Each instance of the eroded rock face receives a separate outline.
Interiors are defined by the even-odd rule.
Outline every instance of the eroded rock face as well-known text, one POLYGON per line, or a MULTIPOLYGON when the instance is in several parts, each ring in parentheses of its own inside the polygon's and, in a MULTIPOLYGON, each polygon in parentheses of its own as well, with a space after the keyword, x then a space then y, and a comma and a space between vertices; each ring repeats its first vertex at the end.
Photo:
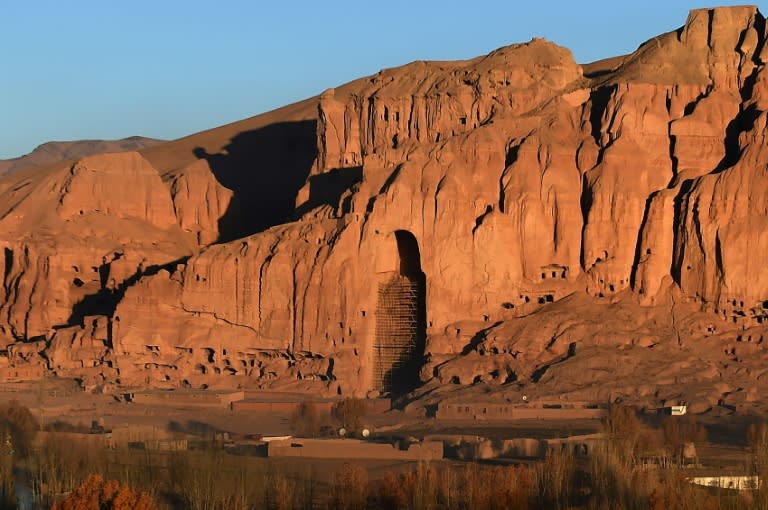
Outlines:
POLYGON ((700 297, 707 302, 720 304, 721 309, 729 301, 746 302, 735 307, 736 311, 762 306, 768 287, 768 275, 765 270, 765 251, 768 246, 768 173, 764 162, 766 157, 766 114, 761 112, 748 132, 740 139, 741 153, 739 160, 731 167, 693 180, 689 191, 681 197, 678 235, 680 239, 676 245, 673 269, 678 272, 680 285, 687 294, 700 297))
POLYGON ((361 166, 367 156, 374 154, 386 164, 398 164, 411 146, 435 143, 474 129, 501 115, 518 115, 532 110, 581 77, 581 68, 574 61, 569 51, 540 39, 535 39, 528 43, 501 48, 484 57, 465 62, 416 62, 400 68, 385 70, 357 85, 352 91, 330 89, 320 97, 318 131, 319 154, 312 172, 321 173, 336 168, 361 166))
POLYGON ((153 272, 154 268, 191 255, 192 248, 178 229, 170 195, 157 172, 137 153, 118 153, 84 158, 75 163, 49 167, 36 175, 24 176, 2 193, 3 214, 0 218, 0 242, 4 269, 0 297, 0 328, 18 340, 51 336, 57 328, 80 324, 85 315, 111 314, 125 289, 147 272, 153 272), (134 193, 140 201, 129 200, 134 193))
POLYGON ((163 229, 176 223, 171 201, 157 171, 143 158, 137 153, 129 152, 83 158, 71 166, 69 173, 63 180, 58 191, 58 203, 56 212, 61 219, 70 222, 78 216, 89 214, 102 214, 107 217, 122 218, 134 218, 163 229), (130 190, 135 199, 125 200, 125 190, 130 190))
POLYGON ((179 171, 169 176, 171 196, 178 225, 183 231, 193 234, 198 245, 209 245, 219 240, 220 234, 220 223, 225 215, 231 212, 230 208, 234 206, 232 190, 221 185, 216 179, 212 172, 208 163, 204 160, 198 160, 179 171))
POLYGON ((233 171, 223 152, 159 173, 138 154, 100 156, 0 183, 0 221, 5 269, 0 299, 0 333, 19 342, 44 337, 47 365, 58 374, 139 386, 262 387, 357 395, 425 387, 460 385, 468 396, 478 384, 492 386, 499 395, 522 388, 531 395, 598 399, 629 398, 657 403, 690 395, 703 410, 728 397, 740 405, 756 401, 754 395, 732 396, 749 385, 743 371, 720 368, 744 363, 742 352, 759 353, 768 322, 768 272, 763 270, 768 239, 768 156, 766 145, 765 19, 754 7, 693 11, 682 28, 649 41, 615 67, 585 74, 567 50, 542 40, 507 47, 470 61, 450 63, 417 62, 330 90, 309 104, 317 126, 317 157, 305 168, 306 184, 297 192, 293 217, 247 237, 222 243, 222 225, 240 209, 252 211, 242 195, 220 184, 212 164, 233 171), (126 186, 137 191, 127 200, 118 196, 126 186))

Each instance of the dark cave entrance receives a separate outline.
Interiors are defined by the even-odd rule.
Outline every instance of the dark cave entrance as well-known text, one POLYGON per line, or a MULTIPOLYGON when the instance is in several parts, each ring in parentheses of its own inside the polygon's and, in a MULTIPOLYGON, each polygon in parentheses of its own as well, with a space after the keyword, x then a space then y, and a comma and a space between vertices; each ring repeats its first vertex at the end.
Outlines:
POLYGON ((374 349, 373 388, 384 394, 405 394, 418 384, 426 337, 426 278, 421 268, 418 242, 412 233, 399 229, 394 234, 397 245, 398 259, 398 270, 391 273, 379 284, 377 301, 374 349))

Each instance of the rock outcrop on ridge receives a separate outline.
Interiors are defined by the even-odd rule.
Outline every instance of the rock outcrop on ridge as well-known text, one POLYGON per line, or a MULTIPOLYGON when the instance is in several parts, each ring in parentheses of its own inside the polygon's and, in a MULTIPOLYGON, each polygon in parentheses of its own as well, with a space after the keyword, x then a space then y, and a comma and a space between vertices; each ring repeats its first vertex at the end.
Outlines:
POLYGON ((48 142, 38 146, 31 153, 12 159, 0 160, 0 177, 28 168, 52 163, 63 160, 72 160, 101 153, 131 151, 139 150, 153 146, 164 141, 140 136, 132 136, 117 140, 84 140, 68 142, 48 142))
POLYGON ((416 62, 346 84, 303 102, 267 114, 137 152, 101 155, 25 170, 0 180, 0 242, 5 269, 0 290, 0 335, 7 347, 8 368, 34 366, 90 384, 166 387, 268 387, 346 395, 415 391, 426 401, 445 399, 533 397, 609 401, 620 399, 650 406, 685 400, 697 411, 743 409, 768 404, 760 398, 766 365, 762 341, 768 338, 768 165, 766 135, 768 84, 765 18, 754 6, 693 10, 682 28, 648 40, 631 55, 581 67, 567 50, 543 39, 509 46, 465 62, 416 62))

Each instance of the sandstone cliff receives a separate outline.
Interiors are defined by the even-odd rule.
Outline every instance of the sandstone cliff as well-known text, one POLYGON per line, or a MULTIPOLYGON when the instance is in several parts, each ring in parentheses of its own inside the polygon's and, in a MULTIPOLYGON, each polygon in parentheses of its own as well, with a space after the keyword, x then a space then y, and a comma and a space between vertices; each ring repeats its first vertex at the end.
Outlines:
POLYGON ((13 363, 43 363, 56 374, 80 377, 89 385, 107 381, 128 385, 277 387, 346 395, 417 390, 432 398, 462 398, 487 389, 499 398, 518 398, 520 394, 659 403, 685 399, 702 409, 757 404, 763 369, 761 342, 768 334, 768 155, 766 143, 766 21, 754 6, 692 11, 683 27, 645 42, 633 54, 601 64, 578 66, 568 50, 541 39, 502 48, 483 57, 461 62, 417 62, 328 90, 318 97, 261 116, 136 153, 105 155, 26 171, 0 181, 0 239, 6 264, 0 296, 0 328, 13 363))

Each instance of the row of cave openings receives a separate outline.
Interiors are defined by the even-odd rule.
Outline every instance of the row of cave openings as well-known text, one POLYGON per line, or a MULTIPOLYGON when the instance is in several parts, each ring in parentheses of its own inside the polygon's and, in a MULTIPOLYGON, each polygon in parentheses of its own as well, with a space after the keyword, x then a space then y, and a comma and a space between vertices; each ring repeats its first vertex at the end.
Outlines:
POLYGON ((723 304, 715 309, 715 313, 719 314, 724 321, 742 325, 744 327, 751 325, 761 325, 768 322, 768 300, 759 301, 754 307, 745 306, 744 300, 730 299, 723 304))
MULTIPOLYGON (((277 373, 268 368, 271 362, 280 359, 289 367, 295 363, 304 359, 320 359, 321 355, 303 352, 295 356, 285 351, 275 350, 262 350, 254 352, 242 352, 230 353, 226 348, 219 351, 211 347, 206 347, 194 349, 190 347, 175 347, 176 356, 193 357, 194 363, 193 373, 197 376, 209 376, 230 375, 250 376, 257 372, 260 378, 273 379, 278 377, 277 373)), ((143 365, 145 370, 151 369, 177 371, 178 365, 161 362, 161 350, 159 345, 148 344, 144 346, 147 354, 157 361, 145 361, 143 365)), ((319 374, 312 373, 299 377, 303 379, 318 379, 326 381, 331 379, 331 373, 319 374)), ((166 375, 164 380, 171 381, 170 377, 166 375)))

